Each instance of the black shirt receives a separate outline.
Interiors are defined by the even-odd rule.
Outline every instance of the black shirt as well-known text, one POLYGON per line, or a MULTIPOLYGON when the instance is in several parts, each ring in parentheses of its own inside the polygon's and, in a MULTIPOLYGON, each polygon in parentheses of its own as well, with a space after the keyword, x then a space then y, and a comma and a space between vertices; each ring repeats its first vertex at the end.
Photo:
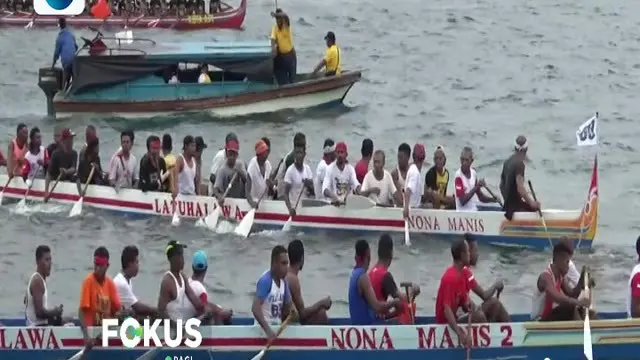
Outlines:
POLYGON ((101 165, 101 161, 99 156, 95 156, 94 158, 87 158, 83 149, 80 155, 78 166, 77 176, 81 183, 85 184, 91 171, 91 166, 93 163, 96 167, 93 175, 89 183, 93 185, 105 185, 104 177, 101 165))
POLYGON ((139 188, 143 191, 164 191, 164 187, 160 184, 161 178, 161 173, 167 171, 165 160, 161 157, 158 158, 157 168, 150 158, 146 153, 140 161, 139 172, 139 188))
MULTIPOLYGON (((51 156, 49 163, 48 172, 50 179, 57 179, 60 173, 60 169, 76 168, 77 164, 78 156, 76 151, 72 150, 68 152, 64 151, 62 148, 55 150, 51 156)), ((62 181, 73 181, 75 173, 71 175, 64 175, 59 179, 62 181)))
POLYGON ((510 158, 505 161, 503 165, 503 169, 501 175, 500 189, 504 200, 504 211, 505 209, 507 219, 511 220, 513 212, 525 210, 523 207, 525 205, 522 198, 518 192, 516 180, 517 176, 520 175, 524 177, 525 168, 524 161, 517 156, 517 154, 513 154, 510 158))
MULTIPOLYGON (((46 151, 49 159, 51 158, 53 153, 59 148, 59 146, 58 144, 54 142, 47 146, 46 151)), ((45 172, 48 168, 48 164, 45 164, 44 168, 45 170, 45 172)))
POLYGON ((389 298, 390 296, 393 297, 397 292, 397 286, 393 277, 391 273, 387 272, 384 277, 382 281, 382 292, 385 299, 389 298))

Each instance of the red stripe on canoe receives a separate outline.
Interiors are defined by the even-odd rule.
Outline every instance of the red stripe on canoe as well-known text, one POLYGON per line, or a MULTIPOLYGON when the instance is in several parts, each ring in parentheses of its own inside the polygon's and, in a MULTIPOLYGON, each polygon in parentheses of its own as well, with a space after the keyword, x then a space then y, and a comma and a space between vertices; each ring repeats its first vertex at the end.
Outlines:
MULTIPOLYGON (((203 338, 200 347, 258 347, 265 346, 267 342, 265 338, 203 338)), ((304 347, 325 348, 328 346, 326 338, 284 338, 282 339, 276 339, 273 346, 286 347, 304 347)), ((74 338, 72 339, 62 339, 61 341, 64 347, 84 347, 84 340, 81 338, 74 338)), ((109 347, 122 347, 122 342, 118 339, 109 339, 109 347)), ((138 347, 143 347, 141 342, 138 347)))

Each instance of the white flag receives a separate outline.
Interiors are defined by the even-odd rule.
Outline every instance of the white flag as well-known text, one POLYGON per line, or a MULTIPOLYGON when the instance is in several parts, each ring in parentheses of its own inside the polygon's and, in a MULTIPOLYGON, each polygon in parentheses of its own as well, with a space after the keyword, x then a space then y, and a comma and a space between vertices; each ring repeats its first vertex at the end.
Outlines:
POLYGON ((580 126, 576 132, 577 144, 579 146, 592 146, 598 144, 598 112, 596 114, 580 126))

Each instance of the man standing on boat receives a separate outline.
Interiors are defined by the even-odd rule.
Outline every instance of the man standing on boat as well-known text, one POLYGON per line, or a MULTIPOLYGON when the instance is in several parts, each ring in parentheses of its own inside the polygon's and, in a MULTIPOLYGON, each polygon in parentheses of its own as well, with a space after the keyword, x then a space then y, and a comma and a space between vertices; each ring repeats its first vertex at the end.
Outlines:
POLYGON ((139 176, 138 171, 138 163, 136 157, 130 152, 133 145, 133 135, 131 131, 127 130, 122 132, 120 136, 121 142, 121 149, 115 153, 111 160, 108 173, 109 173, 109 184, 117 191, 122 188, 130 189, 138 187, 139 176))
POLYGON ((245 186, 247 175, 247 173, 243 163, 237 160, 239 152, 239 145, 237 140, 231 140, 226 143, 225 147, 226 161, 225 165, 220 168, 217 173, 213 190, 213 195, 217 198, 222 206, 223 196, 229 186, 231 187, 227 194, 227 197, 241 199, 246 198, 245 193, 245 186), (234 181, 234 174, 238 174, 237 175, 234 181))
POLYGON ((48 166, 47 173, 45 180, 45 196, 44 201, 47 202, 49 198, 49 186, 52 179, 55 180, 59 178, 61 182, 73 181, 76 173, 78 157, 77 152, 73 148, 73 140, 75 133, 71 132, 69 128, 66 128, 61 131, 61 146, 58 147, 51 156, 48 166))
POLYGON ((305 307, 301 291, 300 281, 297 274, 302 270, 304 263, 304 247, 302 241, 297 239, 290 242, 288 246, 289 266, 286 281, 290 288, 292 301, 298 313, 298 317, 300 324, 307 325, 324 325, 328 324, 327 311, 331 308, 332 302, 330 297, 328 296, 308 307, 305 307))
POLYGON ((257 203, 263 196, 267 192, 272 188, 272 182, 270 177, 272 170, 272 166, 267 158, 269 153, 269 145, 264 140, 260 139, 255 145, 255 155, 249 162, 247 168, 247 178, 245 191, 247 200, 252 208, 257 208, 257 203))
POLYGON ((334 205, 344 204, 350 193, 360 194, 360 184, 357 180, 355 170, 352 165, 347 162, 347 145, 343 142, 339 142, 336 146, 336 161, 327 167, 326 173, 323 182, 323 194, 326 198, 331 200, 334 205))
POLYGON ((56 40, 52 66, 50 67, 53 69, 59 57, 63 68, 64 80, 63 90, 65 89, 70 85, 73 74, 73 63, 75 58, 75 54, 78 48, 74 37, 70 30, 67 28, 66 19, 62 17, 58 19, 58 25, 60 29, 56 40))
POLYGON ((504 201, 504 205, 505 217, 509 220, 511 220, 515 212, 523 212, 538 211, 541 207, 540 202, 533 199, 526 190, 524 177, 525 169, 525 161, 527 158, 528 142, 525 136, 521 135, 516 138, 514 148, 514 153, 504 162, 501 175, 500 188, 504 201))
POLYGON ((298 203, 298 198, 306 198, 310 197, 315 198, 313 186, 313 174, 309 165, 305 164, 304 160, 306 156, 306 147, 300 146, 294 149, 295 158, 294 162, 286 171, 284 178, 284 182, 285 186, 284 191, 284 200, 290 215, 291 216, 295 216, 298 203))
POLYGON ((630 275, 628 289, 629 293, 628 298, 627 313, 629 318, 640 318, 640 236, 636 241, 636 253, 638 262, 633 268, 630 275))
POLYGON ((139 267, 139 249, 135 246, 131 245, 124 248, 121 255, 121 263, 122 269, 113 279, 114 284, 123 307, 128 310, 132 310, 136 318, 141 319, 147 317, 153 317, 157 316, 157 309, 141 302, 133 292, 131 280, 138 275, 139 267))
POLYGON ((351 325, 373 325, 380 322, 376 314, 384 313, 388 313, 391 309, 400 307, 402 303, 400 299, 396 298, 386 301, 382 301, 377 298, 367 273, 370 263, 370 250, 368 242, 363 239, 356 241, 355 248, 355 265, 351 273, 348 288, 348 301, 351 325))
POLYGON ((295 82, 295 77, 297 69, 297 61, 295 49, 293 43, 293 38, 291 28, 290 19, 287 14, 278 8, 275 12, 271 14, 275 19, 276 23, 273 27, 270 35, 273 51, 275 55, 274 62, 274 71, 278 85, 285 85, 295 82))
POLYGON ((36 272, 31 275, 28 283, 24 301, 25 305, 25 312, 26 326, 44 326, 61 325, 61 320, 63 309, 62 305, 49 309, 47 305, 48 294, 46 280, 50 276, 52 259, 50 248, 45 245, 41 245, 36 248, 35 254, 37 267, 36 272))
POLYGON ((286 279, 289 263, 287 249, 281 245, 277 245, 272 249, 270 269, 264 272, 258 280, 256 286, 256 290, 251 310, 256 323, 260 325, 269 341, 275 339, 275 333, 271 327, 273 325, 280 325, 283 319, 287 317, 292 309, 291 293, 288 285, 286 279))
POLYGON ((324 57, 318 64, 313 71, 313 76, 323 68, 325 68, 325 76, 339 76, 341 73, 341 51, 337 45, 335 35, 331 30, 326 35, 324 39, 326 41, 327 49, 324 57))
POLYGON ((197 167, 195 156, 196 152, 196 143, 194 137, 190 135, 186 135, 183 140, 183 153, 177 158, 175 167, 173 173, 173 178, 172 183, 175 184, 173 191, 174 196, 178 194, 185 195, 198 195, 198 188, 196 187, 197 167))
POLYGON ((482 190, 485 185, 484 179, 477 179, 476 172, 471 166, 473 162, 473 152, 471 148, 465 146, 460 156, 460 168, 456 171, 454 180, 455 190, 455 197, 456 211, 478 211, 478 205, 480 202, 485 203, 496 203, 497 199, 485 195, 482 190))
POLYGON ((324 141, 323 148, 323 156, 317 166, 315 174, 314 183, 314 191, 317 199, 324 199, 324 195, 322 193, 322 185, 326 172, 328 166, 335 161, 335 144, 333 140, 328 138, 324 141))

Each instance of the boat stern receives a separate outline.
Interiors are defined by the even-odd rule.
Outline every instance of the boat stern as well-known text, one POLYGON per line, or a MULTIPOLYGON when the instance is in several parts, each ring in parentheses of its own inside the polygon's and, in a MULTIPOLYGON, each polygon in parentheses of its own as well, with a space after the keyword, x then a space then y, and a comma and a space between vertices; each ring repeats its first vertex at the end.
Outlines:
POLYGON ((47 106, 47 114, 52 117, 55 117, 54 98, 58 91, 62 90, 63 84, 63 70, 59 68, 54 68, 48 67, 46 68, 40 68, 38 74, 38 85, 44 93, 46 98, 47 106))

